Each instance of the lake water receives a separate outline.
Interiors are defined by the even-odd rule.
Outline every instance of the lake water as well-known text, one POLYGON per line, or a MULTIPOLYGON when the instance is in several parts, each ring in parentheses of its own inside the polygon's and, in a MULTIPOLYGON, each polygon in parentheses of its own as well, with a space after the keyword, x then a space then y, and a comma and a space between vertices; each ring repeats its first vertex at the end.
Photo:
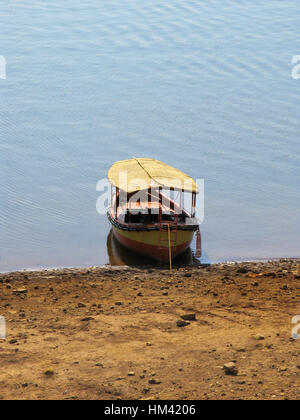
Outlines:
POLYGON ((204 261, 214 261, 291 257, 300 257, 300 182, 299 165, 300 143, 300 79, 292 78, 292 58, 300 53, 300 2, 296 0, 202 0, 100 0, 32 0, 28 2, 12 0, 1 5, 0 26, 0 55, 6 59, 6 79, 0 80, 0 271, 28 268, 101 265, 108 262, 107 239, 110 227, 105 217, 96 213, 97 181, 105 177, 110 165, 116 161, 134 156, 156 158, 181 169, 195 178, 205 178, 205 221, 202 226, 204 261))

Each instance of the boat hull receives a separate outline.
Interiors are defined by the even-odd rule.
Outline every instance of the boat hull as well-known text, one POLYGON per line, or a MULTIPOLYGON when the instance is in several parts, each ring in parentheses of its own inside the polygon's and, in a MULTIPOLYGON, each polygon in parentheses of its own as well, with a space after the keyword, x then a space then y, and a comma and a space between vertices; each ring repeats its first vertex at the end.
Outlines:
MULTIPOLYGON (((160 230, 142 231, 129 231, 117 228, 118 227, 113 226, 113 233, 116 239, 125 247, 141 255, 143 255, 159 261, 168 262, 169 260, 169 251, 168 232, 166 231, 162 232, 161 241, 159 247, 160 235, 160 230)), ((176 247, 171 245, 171 255, 172 259, 186 251, 190 246, 194 236, 194 232, 189 230, 177 230, 176 247)), ((171 231, 171 240, 174 240, 175 233, 171 231)))

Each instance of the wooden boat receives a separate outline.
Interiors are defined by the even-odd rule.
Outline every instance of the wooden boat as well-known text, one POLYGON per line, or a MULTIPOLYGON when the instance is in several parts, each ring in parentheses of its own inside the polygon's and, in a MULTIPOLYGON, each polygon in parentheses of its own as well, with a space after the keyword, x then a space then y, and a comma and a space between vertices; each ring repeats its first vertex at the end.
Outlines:
MULTIPOLYGON (((109 258, 109 264, 113 266, 132 266, 136 267, 145 266, 151 266, 157 262, 144 255, 133 252, 129 249, 121 244, 115 237, 112 227, 107 237, 107 254, 109 258)), ((192 265, 194 261, 194 256, 190 247, 184 252, 176 257, 176 261, 174 261, 177 267, 188 266, 192 265)))
POLYGON ((188 249, 193 239, 195 232, 197 232, 197 246, 199 254, 201 241, 199 225, 195 217, 196 196, 198 192, 197 184, 193 179, 181 171, 155 159, 143 158, 133 158, 133 159, 116 162, 107 173, 111 186, 111 204, 107 216, 112 225, 114 237, 124 246, 132 251, 159 261, 168 262, 188 249), (191 194, 191 210, 189 213, 184 207, 183 197, 186 193, 191 194), (175 197, 176 193, 179 198, 176 203, 175 197))

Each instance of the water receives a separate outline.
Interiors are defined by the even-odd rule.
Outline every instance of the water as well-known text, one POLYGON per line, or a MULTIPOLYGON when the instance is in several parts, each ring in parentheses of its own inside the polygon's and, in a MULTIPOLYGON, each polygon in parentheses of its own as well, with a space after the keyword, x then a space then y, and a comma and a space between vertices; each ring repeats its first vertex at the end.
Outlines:
POLYGON ((96 182, 103 178, 114 161, 135 156, 157 158, 181 169, 196 178, 204 178, 206 185, 206 219, 202 226, 204 260, 213 261, 289 257, 300 257, 299 130, 300 81, 291 77, 292 57, 300 54, 299 30, 300 3, 296 0, 183 1, 141 0, 64 0, 22 2, 12 0, 1 5, 0 28, 0 54, 7 60, 7 79, 0 82, 0 271, 28 268, 95 265, 108 263, 107 238, 110 227, 105 217, 97 214, 95 207, 97 198, 96 182))

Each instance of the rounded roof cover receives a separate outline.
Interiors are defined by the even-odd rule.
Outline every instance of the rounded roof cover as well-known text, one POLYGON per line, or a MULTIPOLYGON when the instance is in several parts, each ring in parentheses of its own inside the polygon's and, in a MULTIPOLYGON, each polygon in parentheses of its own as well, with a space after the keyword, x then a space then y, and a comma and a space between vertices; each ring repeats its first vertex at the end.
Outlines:
POLYGON ((185 191, 193 193, 199 193, 196 182, 189 176, 183 172, 158 160, 147 158, 133 158, 133 159, 118 161, 111 167, 108 173, 108 178, 111 184, 129 193, 135 192, 141 190, 148 189, 152 187, 159 187, 185 191))

